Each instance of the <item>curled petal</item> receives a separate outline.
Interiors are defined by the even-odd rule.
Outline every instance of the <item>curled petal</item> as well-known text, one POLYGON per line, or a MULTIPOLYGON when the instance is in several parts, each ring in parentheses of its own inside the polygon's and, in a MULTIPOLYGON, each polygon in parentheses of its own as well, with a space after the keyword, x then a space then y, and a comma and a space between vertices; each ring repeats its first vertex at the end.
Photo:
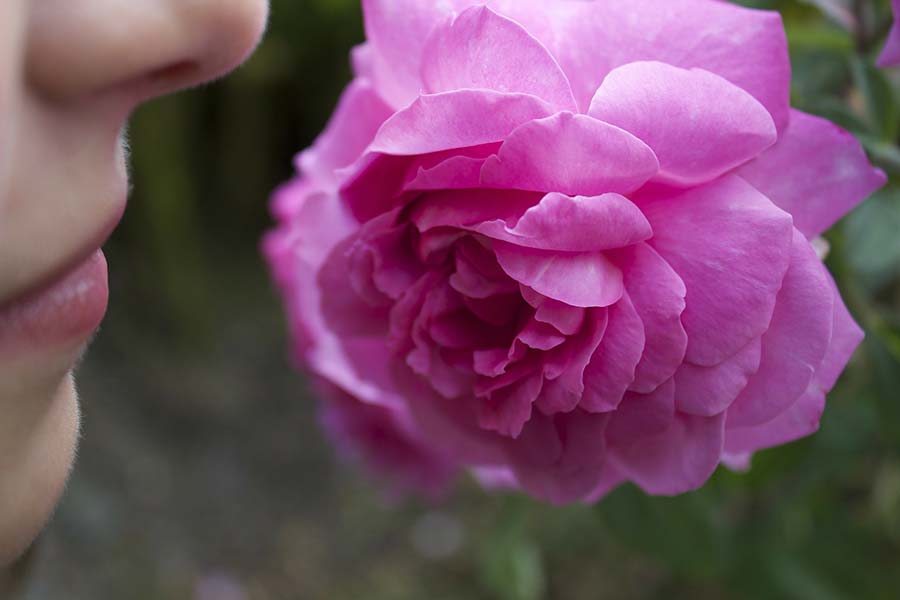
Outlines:
POLYGON ((658 163, 651 149, 644 143, 628 132, 588 116, 562 112, 546 118, 539 118, 520 126, 507 137, 496 156, 487 159, 482 169, 482 183, 489 186, 546 192, 560 192, 568 195, 598 196, 608 192, 627 194, 637 189, 657 173, 658 163))
POLYGON ((412 104, 396 113, 383 124, 369 148, 369 152, 393 155, 418 155, 455 148, 462 148, 502 141, 517 127, 527 122, 553 114, 553 108, 544 101, 532 95, 517 93, 504 93, 488 90, 457 90, 448 92, 419 96, 412 104))
POLYGON ((539 203, 527 209, 512 228, 504 221, 487 221, 472 228, 488 236, 522 246, 552 250, 577 251, 586 252, 624 247, 650 238, 653 232, 643 214, 632 202, 620 195, 611 193, 595 197, 576 196, 572 197, 557 193, 551 193, 544 196, 539 203))
POLYGON ((499 264, 511 278, 545 296, 576 307, 599 307, 608 306, 618 301, 623 292, 622 272, 600 252, 588 253, 569 253, 526 248, 494 240, 493 245, 499 264))

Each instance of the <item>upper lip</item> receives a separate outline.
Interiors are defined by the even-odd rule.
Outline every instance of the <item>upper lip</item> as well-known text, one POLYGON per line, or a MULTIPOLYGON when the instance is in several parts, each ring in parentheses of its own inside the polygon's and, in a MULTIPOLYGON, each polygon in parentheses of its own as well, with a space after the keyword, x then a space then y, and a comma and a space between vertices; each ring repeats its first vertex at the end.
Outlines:
POLYGON ((24 300, 38 295, 78 267, 86 261, 104 245, 121 220, 124 208, 109 219, 107 223, 101 228, 83 244, 77 252, 72 253, 25 288, 19 293, 5 301, 0 302, 0 312, 6 307, 17 304, 24 300))

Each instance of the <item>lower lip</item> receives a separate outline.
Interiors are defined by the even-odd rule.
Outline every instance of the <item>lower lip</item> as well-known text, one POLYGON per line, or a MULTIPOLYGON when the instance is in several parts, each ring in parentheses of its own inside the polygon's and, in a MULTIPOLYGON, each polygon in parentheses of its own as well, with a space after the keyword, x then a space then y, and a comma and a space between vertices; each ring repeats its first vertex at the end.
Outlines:
POLYGON ((102 251, 98 250, 83 263, 42 289, 10 304, 0 307, 0 355, 24 356, 42 349, 79 347, 88 341, 99 326, 105 314, 108 302, 107 263, 102 251))

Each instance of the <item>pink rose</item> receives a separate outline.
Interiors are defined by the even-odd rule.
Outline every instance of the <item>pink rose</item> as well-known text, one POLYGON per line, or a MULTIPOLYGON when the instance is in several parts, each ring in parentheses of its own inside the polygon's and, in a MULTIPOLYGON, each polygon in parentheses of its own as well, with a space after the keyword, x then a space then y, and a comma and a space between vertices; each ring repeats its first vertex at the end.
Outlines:
POLYGON ((879 67, 887 67, 900 64, 900 0, 892 0, 892 5, 894 17, 894 24, 888 36, 887 42, 879 58, 878 63, 879 67))
MULTIPOLYGON (((709 0, 506 0, 479 4, 466 0, 363 0, 368 41, 353 52, 355 74, 323 136, 297 159, 300 176, 277 192, 272 206, 280 225, 265 240, 265 251, 285 300, 299 359, 315 376, 342 390, 339 411, 390 414, 411 455, 379 464, 433 465, 435 455, 474 472, 487 485, 514 486, 555 504, 596 498, 627 480, 654 494, 676 494, 702 486, 721 461, 740 465, 754 451, 806 436, 817 429, 825 398, 862 336, 810 242, 884 182, 852 136, 824 120, 790 109, 787 47, 780 15, 709 0)), ((397 448, 369 441, 364 451, 376 455, 397 448)))

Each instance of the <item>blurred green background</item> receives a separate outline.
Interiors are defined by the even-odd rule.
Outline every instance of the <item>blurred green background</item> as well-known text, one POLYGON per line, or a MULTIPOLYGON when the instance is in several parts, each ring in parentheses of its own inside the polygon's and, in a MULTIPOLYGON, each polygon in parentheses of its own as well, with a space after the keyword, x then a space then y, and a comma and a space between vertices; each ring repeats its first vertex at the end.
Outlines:
POLYGON ((290 158, 321 130, 349 74, 347 51, 363 38, 358 0, 274 0, 269 34, 252 61, 226 80, 142 108, 131 125, 134 191, 126 221, 109 244, 113 301, 107 322, 80 374, 86 426, 78 466, 58 515, 37 550, 28 599, 106 600, 429 599, 563 600, 649 598, 790 598, 824 600, 900 597, 900 148, 900 69, 879 72, 872 65, 890 21, 888 2, 825 0, 744 2, 784 12, 794 65, 794 105, 836 120, 859 136, 877 163, 891 174, 891 184, 832 231, 829 264, 868 337, 829 402, 819 435, 757 456, 749 474, 719 471, 702 491, 677 498, 648 498, 632 487, 621 488, 597 506, 553 509, 515 495, 487 495, 469 481, 437 507, 412 498, 388 498, 362 473, 339 465, 317 428, 314 406, 285 357, 285 326, 258 253, 258 238, 268 226, 267 192, 291 175, 290 158), (846 14, 863 25, 848 32, 846 14))

